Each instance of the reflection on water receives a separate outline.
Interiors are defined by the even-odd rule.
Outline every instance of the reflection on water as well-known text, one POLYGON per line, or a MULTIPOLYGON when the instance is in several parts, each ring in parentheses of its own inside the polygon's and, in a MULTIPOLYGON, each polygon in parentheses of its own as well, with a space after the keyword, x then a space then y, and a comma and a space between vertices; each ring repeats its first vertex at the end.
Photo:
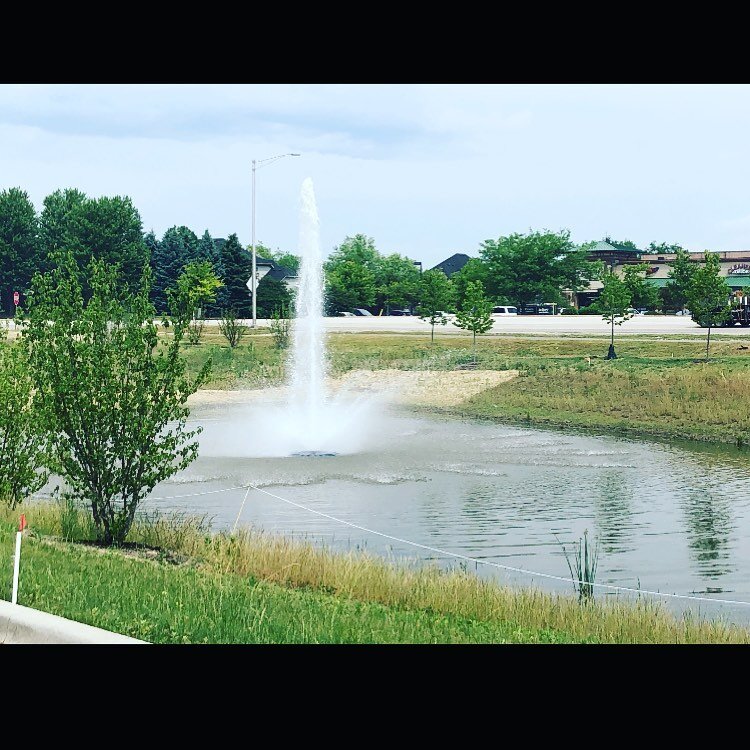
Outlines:
POLYGON ((710 490, 691 490, 686 493, 684 504, 689 548, 696 563, 697 568, 703 576, 715 580, 735 570, 730 560, 730 537, 733 527, 729 499, 721 494, 716 494, 710 490))
MULTIPOLYGON (((583 435, 446 419, 424 419, 396 414, 383 417, 380 428, 359 453, 323 459, 305 457, 253 458, 246 447, 255 421, 252 407, 235 405, 194 408, 192 418, 204 425, 201 456, 191 467, 157 488, 149 507, 174 508, 212 515, 216 529, 232 527, 245 491, 238 491, 170 500, 170 496, 253 483, 286 498, 348 521, 422 544, 513 567, 568 577, 561 545, 575 541, 586 531, 601 544, 596 582, 682 594, 719 590, 732 593, 728 598, 750 602, 750 546, 740 542, 750 531, 750 461, 747 454, 732 449, 583 435), (223 447, 229 438, 232 444, 228 454, 223 447)), ((340 549, 365 549, 375 553, 455 565, 457 560, 362 532, 306 512, 257 492, 250 493, 241 521, 276 532, 302 537, 340 549)), ((568 592, 571 586, 480 565, 476 572, 506 582, 568 592)), ((701 613, 750 623, 750 607, 702 604, 701 613)), ((679 610, 680 603, 666 602, 679 610)))

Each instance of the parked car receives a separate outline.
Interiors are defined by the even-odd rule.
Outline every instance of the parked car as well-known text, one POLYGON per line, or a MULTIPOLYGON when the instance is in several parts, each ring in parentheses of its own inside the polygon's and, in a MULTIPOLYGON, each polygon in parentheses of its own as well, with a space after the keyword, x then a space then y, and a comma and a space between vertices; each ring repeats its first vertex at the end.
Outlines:
POLYGON ((389 315, 394 316, 410 316, 412 315, 411 311, 407 310, 391 310, 389 314, 389 315))
POLYGON ((352 312, 356 316, 372 316, 372 313, 367 310, 363 308, 354 308, 352 312))
POLYGON ((354 313, 345 311, 343 311, 338 313, 338 316, 347 317, 355 317, 354 313))
POLYGON ((492 310, 492 317, 507 316, 515 316, 519 313, 517 307, 513 306, 495 306, 492 310))

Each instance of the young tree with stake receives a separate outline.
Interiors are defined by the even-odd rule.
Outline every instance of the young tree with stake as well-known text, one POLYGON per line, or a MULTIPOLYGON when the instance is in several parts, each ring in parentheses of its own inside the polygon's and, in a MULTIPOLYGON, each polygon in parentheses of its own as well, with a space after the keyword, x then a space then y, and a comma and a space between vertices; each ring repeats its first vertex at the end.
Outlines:
POLYGON ((464 299, 457 313, 455 324, 458 327, 473 333, 473 344, 474 366, 477 362, 476 339, 477 334, 483 334, 489 331, 493 325, 492 312, 492 303, 484 294, 482 281, 469 281, 466 286, 464 299))
POLYGON ((434 328, 436 324, 447 325, 447 320, 443 312, 452 303, 452 290, 450 282, 443 271, 433 269, 423 273, 420 285, 420 302, 416 309, 419 317, 431 324, 431 340, 434 344, 434 328))
POLYGON ((623 281, 615 273, 607 272, 601 277, 603 288, 599 297, 595 302, 603 314, 603 320, 611 324, 611 339, 606 359, 617 359, 614 346, 614 325, 621 325, 633 316, 628 310, 631 303, 631 292, 623 281))
POLYGON ((731 316, 731 307, 729 301, 730 290, 725 281, 719 274, 720 266, 718 256, 714 253, 706 251, 704 255, 705 261, 703 266, 694 271, 685 291, 687 304, 691 312, 693 320, 708 328, 706 343, 706 361, 709 357, 709 352, 711 328, 725 322, 731 316))

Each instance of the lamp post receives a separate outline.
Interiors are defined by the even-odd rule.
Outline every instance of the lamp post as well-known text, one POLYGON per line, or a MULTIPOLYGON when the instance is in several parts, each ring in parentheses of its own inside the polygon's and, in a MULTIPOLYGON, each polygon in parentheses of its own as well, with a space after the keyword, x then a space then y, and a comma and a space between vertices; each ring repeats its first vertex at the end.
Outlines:
POLYGON ((266 166, 288 156, 295 157, 301 156, 299 153, 286 153, 258 161, 252 159, 252 287, 252 328, 256 328, 257 324, 257 316, 256 293, 257 281, 256 258, 255 225, 255 177, 256 169, 266 166))

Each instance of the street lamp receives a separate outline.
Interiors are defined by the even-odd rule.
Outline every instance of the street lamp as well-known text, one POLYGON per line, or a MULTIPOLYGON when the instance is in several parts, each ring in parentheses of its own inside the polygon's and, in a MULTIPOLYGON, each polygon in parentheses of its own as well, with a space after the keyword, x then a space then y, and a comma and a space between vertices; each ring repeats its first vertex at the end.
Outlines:
POLYGON ((300 153, 287 153, 257 161, 252 159, 252 288, 252 328, 256 328, 257 324, 256 290, 257 282, 256 257, 255 228, 255 175, 256 169, 266 166, 288 156, 295 157, 299 157, 300 153))

